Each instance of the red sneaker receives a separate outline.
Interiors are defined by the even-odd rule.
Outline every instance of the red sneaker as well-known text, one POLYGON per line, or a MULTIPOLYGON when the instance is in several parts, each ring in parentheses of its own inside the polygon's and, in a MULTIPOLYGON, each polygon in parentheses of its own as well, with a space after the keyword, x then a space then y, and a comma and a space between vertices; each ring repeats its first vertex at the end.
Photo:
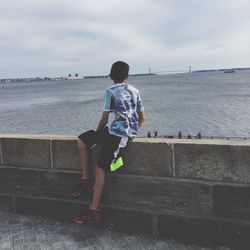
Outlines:
POLYGON ((92 192, 94 188, 94 182, 90 179, 81 179, 79 183, 73 188, 73 190, 71 194, 73 197, 77 198, 82 194, 86 192, 92 192))
POLYGON ((87 211, 83 213, 78 215, 74 220, 75 223, 78 224, 96 224, 100 223, 101 218, 100 214, 100 210, 95 210, 88 208, 88 210, 87 211))

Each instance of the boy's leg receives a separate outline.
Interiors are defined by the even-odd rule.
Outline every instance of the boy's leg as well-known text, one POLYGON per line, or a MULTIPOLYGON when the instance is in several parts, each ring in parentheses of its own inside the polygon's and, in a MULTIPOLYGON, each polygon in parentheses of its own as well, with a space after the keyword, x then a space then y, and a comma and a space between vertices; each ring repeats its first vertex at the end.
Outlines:
MULTIPOLYGON (((94 192, 91 204, 90 205, 88 211, 82 213, 77 216, 74 221, 79 224, 91 223, 95 223, 100 222, 100 211, 99 206, 101 199, 104 187, 105 181, 105 173, 110 170, 110 165, 115 155, 114 154, 119 148, 121 140, 121 138, 113 135, 108 134, 108 130, 107 133, 103 141, 102 142, 104 143, 96 168, 96 173, 95 171, 96 176, 94 188, 94 192)), ((123 147, 127 145, 125 143, 125 145, 123 147)))
POLYGON ((73 189, 71 195, 76 198, 79 198, 81 194, 85 192, 89 192, 93 191, 93 182, 90 178, 89 169, 89 164, 88 149, 85 143, 80 139, 78 139, 77 145, 78 147, 80 159, 81 166, 82 170, 82 174, 80 180, 73 189))
POLYGON ((100 202, 104 187, 105 181, 105 171, 101 168, 97 166, 96 167, 96 171, 95 169, 96 176, 94 188, 94 192, 91 204, 90 205, 90 209, 97 210, 99 209, 99 206, 100 202))
POLYGON ((103 133, 104 129, 103 131, 98 131, 90 130, 88 131, 87 131, 78 136, 78 140, 77 144, 80 158, 82 174, 81 179, 90 179, 89 162, 89 150, 97 143, 102 143, 103 137, 104 137, 103 133))
POLYGON ((90 179, 89 168, 89 162, 88 149, 85 143, 80 139, 79 138, 77 143, 79 152, 79 153, 81 165, 82 173, 81 179, 90 179))
POLYGON ((100 167, 96 166, 96 176, 94 188, 94 192, 93 196, 92 201, 87 211, 84 211, 79 214, 74 220, 75 223, 80 224, 90 223, 91 224, 99 223, 101 218, 99 206, 104 187, 105 179, 105 170, 101 169, 100 167))
POLYGON ((94 192, 92 200, 90 207, 90 209, 98 210, 105 183, 105 174, 110 171, 110 166, 115 157, 119 154, 120 147, 126 147, 127 142, 129 138, 123 138, 108 134, 106 141, 103 146, 103 147, 99 160, 97 164, 95 173, 96 177, 94 188, 94 192))

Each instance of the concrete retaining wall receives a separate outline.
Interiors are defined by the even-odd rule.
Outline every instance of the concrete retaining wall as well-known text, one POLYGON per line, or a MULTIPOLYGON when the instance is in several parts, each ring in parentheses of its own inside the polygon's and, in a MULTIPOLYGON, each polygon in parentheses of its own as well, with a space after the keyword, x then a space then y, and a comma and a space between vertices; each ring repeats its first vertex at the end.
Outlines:
MULTIPOLYGON (((139 139, 130 142, 125 154, 125 166, 113 174, 108 175, 102 202, 104 225, 118 230, 142 233, 164 238, 173 238, 198 244, 209 245, 222 245, 235 246, 239 249, 245 247, 250 248, 250 142, 246 141, 210 140, 139 139)), ((78 180, 80 175, 80 164, 76 144, 76 138, 69 136, 39 136, 17 135, 0 135, 0 209, 22 213, 43 215, 71 221, 76 213, 83 207, 87 205, 91 197, 82 197, 78 200, 74 200, 70 196, 72 188, 78 180)))

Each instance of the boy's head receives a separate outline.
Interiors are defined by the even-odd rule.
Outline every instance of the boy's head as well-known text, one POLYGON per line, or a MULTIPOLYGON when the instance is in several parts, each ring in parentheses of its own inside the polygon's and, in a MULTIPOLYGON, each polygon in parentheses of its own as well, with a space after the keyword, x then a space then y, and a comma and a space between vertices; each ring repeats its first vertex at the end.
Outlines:
POLYGON ((128 78, 129 70, 129 65, 127 63, 120 61, 118 61, 114 63, 111 68, 110 75, 109 75, 112 80, 116 83, 121 83, 128 78))

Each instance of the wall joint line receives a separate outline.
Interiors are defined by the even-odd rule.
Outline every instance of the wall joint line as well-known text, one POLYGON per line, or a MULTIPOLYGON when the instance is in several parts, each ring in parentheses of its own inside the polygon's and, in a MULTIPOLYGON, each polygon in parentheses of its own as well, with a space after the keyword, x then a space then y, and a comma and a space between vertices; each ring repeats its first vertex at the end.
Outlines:
POLYGON ((174 147, 174 143, 173 142, 171 146, 172 150, 172 164, 173 170, 172 168, 173 172, 173 177, 176 177, 176 173, 175 162, 175 154, 174 149, 175 151, 174 147))
POLYGON ((51 169, 54 169, 53 162, 53 155, 52 144, 52 140, 50 140, 50 163, 51 169))
POLYGON ((2 141, 0 138, 0 165, 3 165, 3 159, 2 146, 2 141))

